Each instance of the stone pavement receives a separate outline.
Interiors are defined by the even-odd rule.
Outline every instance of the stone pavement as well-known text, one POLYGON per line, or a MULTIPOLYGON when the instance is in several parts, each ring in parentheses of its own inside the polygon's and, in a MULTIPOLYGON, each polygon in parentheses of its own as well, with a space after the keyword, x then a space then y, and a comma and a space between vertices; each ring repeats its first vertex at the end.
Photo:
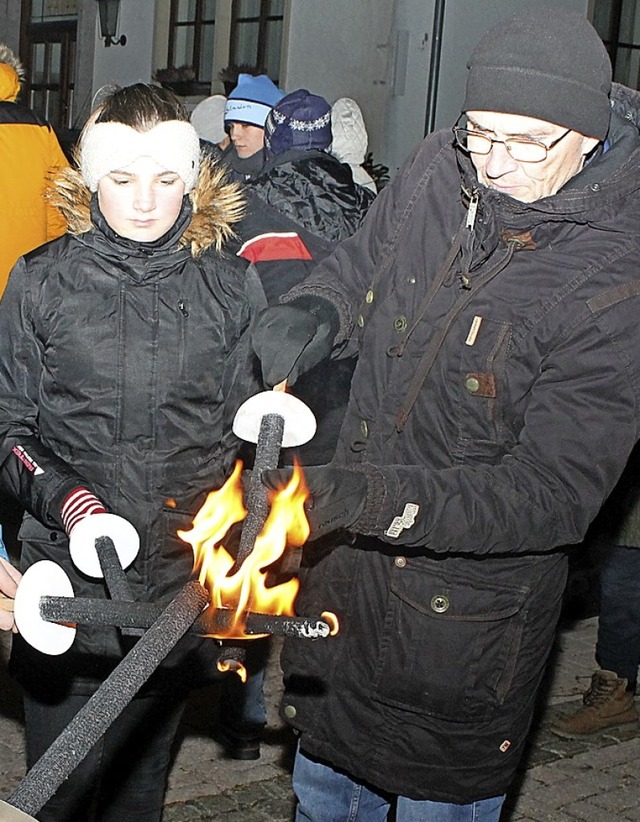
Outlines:
MULTIPOLYGON (((507 801, 501 822, 603 822, 610 819, 640 822, 640 787, 638 776, 640 757, 640 731, 636 729, 618 733, 605 733, 577 742, 556 738, 547 728, 554 715, 577 707, 594 668, 593 655, 597 621, 595 616, 562 623, 540 703, 540 709, 531 736, 529 749, 507 801)), ((219 746, 209 735, 215 714, 216 696, 215 687, 195 693, 185 716, 169 782, 163 822, 291 822, 293 802, 289 781, 294 737, 276 716, 281 686, 278 658, 278 643, 274 641, 265 690, 270 718, 260 761, 240 762, 224 759, 219 746)), ((0 799, 8 796, 25 773, 19 693, 6 674, 7 635, 0 636, 0 799)))

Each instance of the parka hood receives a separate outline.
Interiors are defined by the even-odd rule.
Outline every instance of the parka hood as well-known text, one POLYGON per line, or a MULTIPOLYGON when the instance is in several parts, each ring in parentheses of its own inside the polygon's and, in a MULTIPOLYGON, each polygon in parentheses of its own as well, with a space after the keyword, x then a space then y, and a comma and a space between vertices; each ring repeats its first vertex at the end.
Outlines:
POLYGON ((355 101, 349 98, 340 98, 332 105, 331 122, 333 140, 331 147, 331 153, 341 162, 356 165, 362 164, 365 159, 368 143, 368 136, 361 109, 355 101))
POLYGON ((9 47, 5 43, 0 43, 0 101, 15 102, 25 78, 25 72, 21 62, 9 47))
MULTIPOLYGON (((212 247, 219 252, 234 233, 233 226, 244 215, 244 198, 239 185, 228 180, 226 170, 209 157, 201 156, 198 184, 188 196, 192 212, 190 221, 178 240, 179 245, 188 248, 195 258, 207 249, 212 247)), ((91 216, 91 193, 77 168, 66 168, 52 180, 45 195, 67 220, 69 233, 77 235, 85 233, 96 227, 91 216)))

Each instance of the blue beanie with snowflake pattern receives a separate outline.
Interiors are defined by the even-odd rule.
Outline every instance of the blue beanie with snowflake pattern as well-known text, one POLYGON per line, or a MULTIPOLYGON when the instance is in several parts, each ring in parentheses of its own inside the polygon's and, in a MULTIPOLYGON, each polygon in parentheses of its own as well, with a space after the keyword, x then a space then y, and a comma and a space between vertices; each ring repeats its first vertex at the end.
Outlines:
POLYGON ((265 150, 269 156, 279 155, 291 149, 312 150, 327 150, 332 142, 331 119, 331 107, 325 98, 311 93, 305 89, 299 89, 287 95, 270 111, 265 123, 265 150))

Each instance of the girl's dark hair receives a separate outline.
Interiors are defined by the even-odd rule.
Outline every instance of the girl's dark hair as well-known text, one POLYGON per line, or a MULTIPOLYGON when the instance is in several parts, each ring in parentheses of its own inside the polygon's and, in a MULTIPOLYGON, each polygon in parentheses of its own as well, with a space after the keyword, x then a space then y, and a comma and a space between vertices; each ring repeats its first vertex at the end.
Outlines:
POLYGON ((181 100, 170 90, 160 86, 138 83, 117 90, 106 97, 94 122, 117 122, 131 127, 138 131, 147 131, 162 122, 173 120, 189 121, 189 114, 181 100))

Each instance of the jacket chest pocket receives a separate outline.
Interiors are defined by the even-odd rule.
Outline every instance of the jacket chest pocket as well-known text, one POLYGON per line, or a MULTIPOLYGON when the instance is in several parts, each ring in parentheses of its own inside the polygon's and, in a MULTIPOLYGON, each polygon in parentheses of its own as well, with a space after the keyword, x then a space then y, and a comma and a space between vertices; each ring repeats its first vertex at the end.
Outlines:
POLYGON ((460 353, 458 371, 452 376, 456 382, 457 406, 457 459, 473 456, 489 458, 500 456, 507 433, 503 411, 507 395, 506 374, 506 362, 511 336, 511 324, 474 316, 471 321, 460 353))
POLYGON ((177 374, 178 379, 186 381, 203 378, 203 375, 218 375, 222 372, 226 355, 225 318, 218 312, 201 314, 193 300, 181 298, 177 300, 175 308, 177 316, 177 338, 175 347, 177 374))
POLYGON ((373 695, 375 699, 402 709, 454 721, 485 720, 506 698, 512 681, 521 641, 524 619, 523 607, 528 593, 528 589, 489 584, 458 576, 446 579, 433 573, 407 566, 393 577, 373 695))

